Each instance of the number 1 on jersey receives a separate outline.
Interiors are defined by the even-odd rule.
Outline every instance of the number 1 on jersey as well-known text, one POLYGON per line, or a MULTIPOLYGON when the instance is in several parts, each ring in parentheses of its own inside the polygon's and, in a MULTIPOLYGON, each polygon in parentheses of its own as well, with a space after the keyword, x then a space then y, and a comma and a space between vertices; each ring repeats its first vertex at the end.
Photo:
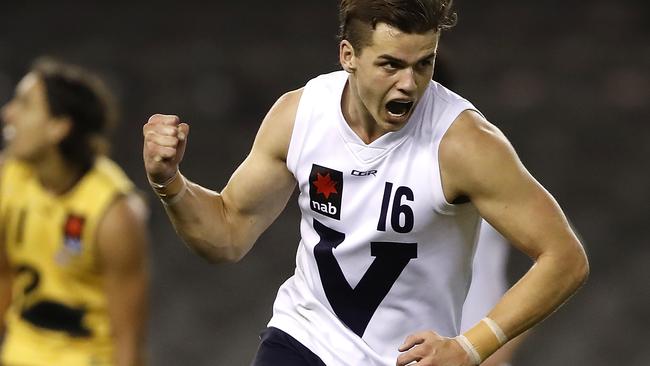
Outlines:
MULTIPOLYGON (((400 233, 408 233, 413 229, 414 221, 414 214, 412 208, 406 204, 402 204, 402 199, 404 198, 408 201, 414 201, 414 193, 409 187, 401 186, 396 189, 391 212, 391 225, 394 231, 400 233), (399 222, 401 216, 405 217, 403 223, 399 222)), ((386 231, 386 224, 389 206, 392 193, 393 184, 390 182, 386 182, 382 202, 380 215, 377 227, 377 231, 386 231)))

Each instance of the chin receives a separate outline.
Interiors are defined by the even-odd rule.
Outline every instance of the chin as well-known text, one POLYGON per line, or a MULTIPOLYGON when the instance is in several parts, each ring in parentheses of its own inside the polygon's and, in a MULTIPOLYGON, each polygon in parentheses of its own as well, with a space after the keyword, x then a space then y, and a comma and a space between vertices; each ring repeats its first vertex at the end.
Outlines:
POLYGON ((392 132, 398 131, 406 125, 407 121, 396 121, 389 118, 390 119, 384 119, 382 122, 382 129, 392 132))

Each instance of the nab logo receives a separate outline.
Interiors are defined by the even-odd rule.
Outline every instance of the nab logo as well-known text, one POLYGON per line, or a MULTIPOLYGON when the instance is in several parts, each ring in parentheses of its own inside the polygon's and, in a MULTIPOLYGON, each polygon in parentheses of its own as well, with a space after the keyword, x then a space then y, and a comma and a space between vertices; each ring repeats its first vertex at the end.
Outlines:
POLYGON ((362 172, 363 171, 353 170, 351 171, 351 175, 356 176, 368 176, 373 175, 371 176, 376 176, 377 170, 373 170, 362 172))
POLYGON ((63 228, 64 233, 63 242, 63 246, 57 253, 55 257, 56 262, 61 265, 67 265, 71 260, 82 252, 82 241, 81 239, 85 222, 85 218, 77 215, 69 214, 63 228))
POLYGON ((73 253, 77 253, 81 252, 82 247, 81 238, 83 230, 85 220, 83 217, 71 214, 68 217, 64 226, 64 246, 73 253))
POLYGON ((341 199, 343 191, 343 176, 342 172, 314 164, 313 163, 309 181, 310 206, 312 210, 329 217, 340 220, 341 203, 341 199))

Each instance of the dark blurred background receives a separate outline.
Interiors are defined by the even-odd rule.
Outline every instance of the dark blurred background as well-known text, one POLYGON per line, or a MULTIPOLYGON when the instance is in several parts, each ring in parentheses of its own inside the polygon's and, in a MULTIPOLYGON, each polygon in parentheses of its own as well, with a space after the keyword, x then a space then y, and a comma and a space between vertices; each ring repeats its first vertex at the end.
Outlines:
MULTIPOLYGON (((337 1, 158 1, 154 3, 70 1, 38 1, 26 2, 0 1, 0 103, 5 103, 33 58, 47 54, 86 66, 104 75, 122 103, 122 122, 115 134, 113 156, 152 200, 152 261, 153 281, 149 343, 152 365, 247 365, 256 350, 258 333, 268 321, 277 287, 293 273, 299 215, 294 198, 278 221, 263 235, 251 253, 238 265, 211 266, 192 254, 176 237, 161 207, 149 191, 141 162, 142 126, 153 112, 178 114, 192 126, 182 172, 193 180, 219 191, 248 151, 260 122, 270 105, 285 91, 301 87, 312 76, 337 69, 337 1)), ((456 91, 467 98, 508 135, 529 170, 553 193, 583 237, 590 257, 592 273, 587 285, 556 314, 537 327, 519 353, 515 365, 649 365, 650 359, 650 188, 650 5, 645 1, 624 0, 562 1, 505 0, 501 1, 458 1, 459 24, 443 37, 440 52, 456 91)), ((510 274, 513 281, 531 262, 514 253, 510 274)))

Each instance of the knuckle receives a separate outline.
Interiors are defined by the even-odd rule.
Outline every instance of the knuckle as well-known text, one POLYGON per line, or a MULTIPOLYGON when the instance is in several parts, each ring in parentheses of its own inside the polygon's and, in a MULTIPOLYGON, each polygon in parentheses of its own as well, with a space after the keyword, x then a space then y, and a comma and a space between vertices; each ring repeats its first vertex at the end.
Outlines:
POLYGON ((159 145, 167 147, 176 147, 178 142, 178 139, 174 137, 170 137, 166 136, 164 137, 160 137, 158 143, 160 144, 159 145))
POLYGON ((150 116, 147 122, 148 123, 152 123, 157 122, 155 121, 159 119, 163 116, 160 114, 155 114, 151 116, 150 116))
POLYGON ((165 156, 166 157, 171 157, 175 156, 176 152, 176 149, 167 147, 165 147, 161 149, 161 154, 165 156))
POLYGON ((405 354, 401 355, 397 358, 397 360, 396 365, 398 366, 405 365, 406 363, 406 359, 407 359, 405 354))

